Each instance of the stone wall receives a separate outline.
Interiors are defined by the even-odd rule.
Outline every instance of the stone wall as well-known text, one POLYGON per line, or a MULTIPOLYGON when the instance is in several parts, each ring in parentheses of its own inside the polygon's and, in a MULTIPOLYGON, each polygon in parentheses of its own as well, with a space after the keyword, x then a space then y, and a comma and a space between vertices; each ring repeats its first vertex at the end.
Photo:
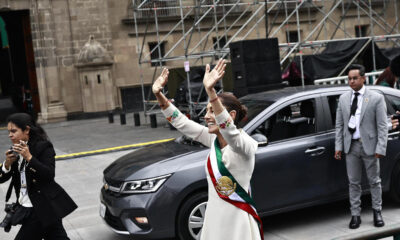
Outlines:
MULTIPOLYGON (((111 75, 112 81, 116 89, 114 98, 117 106, 122 106, 120 92, 121 88, 139 87, 143 78, 144 84, 151 84, 155 68, 148 63, 141 64, 143 68, 139 68, 138 60, 146 26, 143 20, 138 26, 140 38, 136 39, 134 24, 129 20, 128 5, 133 1, 129 0, 20 0, 16 1, 6 0, 0 0, 0 8, 8 6, 11 10, 30 9, 32 35, 38 84, 42 111, 41 116, 43 121, 47 121, 65 119, 68 113, 83 112, 82 94, 81 85, 76 67, 79 52, 91 35, 109 52, 114 62, 111 75)), ((319 13, 313 11, 310 19, 305 11, 300 16, 302 20, 300 25, 302 40, 312 30, 322 17, 319 13)), ((355 24, 365 25, 370 24, 370 18, 363 12, 358 23, 356 10, 352 8, 346 20, 346 30, 353 33, 355 24)), ((154 21, 150 21, 144 45, 143 56, 149 55, 148 42, 156 42, 158 38, 155 29, 154 21)), ((213 21, 210 19, 201 23, 200 33, 196 30, 191 39, 192 46, 199 41, 204 33, 213 25, 213 21)), ((182 37, 182 30, 180 25, 175 32, 166 39, 165 48, 167 52, 182 37)), ((180 19, 159 21, 160 37, 164 36, 180 19)), ((395 19, 393 7, 389 7, 386 11, 382 12, 382 7, 376 7, 375 11, 379 12, 381 17, 392 23, 395 19)), ((265 21, 262 21, 247 39, 261 38, 265 36, 265 21)), ((297 30, 296 26, 293 21, 276 35, 281 43, 286 42, 285 30, 297 30)), ((335 30, 335 25, 331 23, 320 33, 320 39, 323 39, 335 30)), ((171 56, 184 55, 183 42, 171 54, 171 56)), ((227 35, 231 36, 244 24, 245 19, 237 23, 227 35)), ((340 21, 342 10, 340 6, 331 17, 336 22, 340 21)), ((166 63, 167 67, 183 67, 183 60, 166 63)), ((205 58, 205 61, 190 60, 191 64, 201 65, 210 62, 211 58, 205 58)), ((382 28, 375 24, 373 32, 377 35, 384 34, 382 28)), ((323 11, 329 11, 332 1, 325 1, 327 6, 320 6, 323 11)), ((284 14, 278 17, 283 20, 272 26, 272 32, 276 29, 284 19, 284 14)), ((217 36, 213 32, 207 42, 207 46, 212 45, 212 37, 217 36)), ((186 29, 192 26, 193 20, 189 20, 185 22, 186 29)), ((193 5, 193 0, 184 0, 182 4, 193 5)), ((345 37, 342 31, 338 30, 337 37, 345 37)), ((228 27, 234 19, 227 19, 228 27)), ((275 14, 270 14, 270 23, 273 19, 275 14)), ((260 11, 258 18, 265 13, 260 11)), ((381 20, 380 25, 385 25, 381 20)), ((395 29, 395 34, 400 29, 395 29)), ((252 26, 245 28, 246 31, 252 26)))

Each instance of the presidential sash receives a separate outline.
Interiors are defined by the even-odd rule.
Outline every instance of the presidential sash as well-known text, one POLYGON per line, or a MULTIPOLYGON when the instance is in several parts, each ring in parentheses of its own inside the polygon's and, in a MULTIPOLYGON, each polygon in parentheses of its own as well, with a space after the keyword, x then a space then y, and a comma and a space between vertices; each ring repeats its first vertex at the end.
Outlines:
POLYGON ((260 231, 261 239, 264 239, 263 235, 263 231, 262 222, 256 211, 254 202, 250 194, 245 191, 235 179, 226 167, 222 161, 222 155, 218 140, 216 139, 211 149, 207 162, 207 168, 214 187, 216 191, 220 198, 253 216, 258 223, 260 231))

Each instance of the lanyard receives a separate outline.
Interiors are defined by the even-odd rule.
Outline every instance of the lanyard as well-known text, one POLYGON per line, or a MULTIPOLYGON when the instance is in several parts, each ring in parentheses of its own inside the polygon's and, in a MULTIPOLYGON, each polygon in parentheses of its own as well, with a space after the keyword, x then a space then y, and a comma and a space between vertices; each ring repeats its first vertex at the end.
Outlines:
POLYGON ((20 173, 21 185, 21 189, 20 191, 22 195, 26 195, 27 191, 27 184, 25 171, 26 167, 26 160, 22 158, 23 159, 21 164, 20 167, 20 173))

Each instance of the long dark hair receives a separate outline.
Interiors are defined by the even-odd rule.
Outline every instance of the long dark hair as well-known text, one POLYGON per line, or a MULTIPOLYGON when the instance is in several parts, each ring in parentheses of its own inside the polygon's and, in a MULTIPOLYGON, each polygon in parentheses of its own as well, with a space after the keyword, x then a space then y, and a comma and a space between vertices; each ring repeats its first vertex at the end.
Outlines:
POLYGON ((234 121, 235 126, 236 125, 246 117, 247 113, 247 108, 243 105, 240 102, 233 94, 228 92, 226 92, 218 94, 218 97, 223 105, 224 105, 228 112, 235 110, 236 112, 236 117, 234 121))
POLYGON ((23 131, 27 129, 28 125, 30 129, 29 134, 29 145, 31 145, 38 141, 47 140, 48 140, 48 137, 46 133, 41 126, 39 126, 29 114, 25 113, 17 113, 10 115, 7 119, 7 123, 11 123, 10 122, 14 124, 23 131))
POLYGON ((375 84, 378 85, 383 81, 387 82, 392 88, 395 86, 396 79, 394 74, 392 72, 390 67, 387 67, 382 74, 381 73, 375 84))

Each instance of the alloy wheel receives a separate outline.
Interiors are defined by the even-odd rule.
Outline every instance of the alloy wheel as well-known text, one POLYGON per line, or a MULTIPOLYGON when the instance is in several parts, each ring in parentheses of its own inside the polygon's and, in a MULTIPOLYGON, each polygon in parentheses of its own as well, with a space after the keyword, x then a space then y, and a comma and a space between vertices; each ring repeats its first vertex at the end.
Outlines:
POLYGON ((188 220, 188 228, 190 233, 194 240, 195 239, 200 239, 201 234, 205 216, 205 212, 207 203, 206 202, 202 202, 193 209, 190 214, 188 220))

